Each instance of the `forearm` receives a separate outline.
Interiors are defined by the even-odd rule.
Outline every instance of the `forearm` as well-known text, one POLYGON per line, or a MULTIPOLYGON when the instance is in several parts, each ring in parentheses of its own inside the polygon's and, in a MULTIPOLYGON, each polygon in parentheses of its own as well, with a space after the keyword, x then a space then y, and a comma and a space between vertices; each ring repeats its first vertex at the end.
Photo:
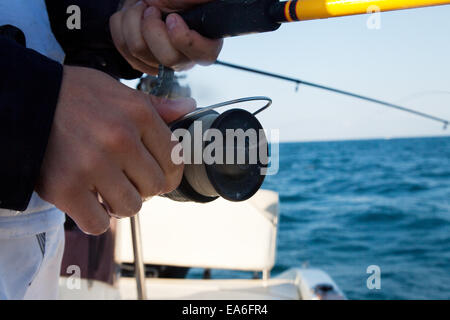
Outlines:
POLYGON ((129 79, 140 77, 141 73, 132 68, 116 49, 112 41, 109 26, 109 19, 119 8, 121 4, 121 0, 46 0, 47 9, 54 35, 63 48, 66 54, 66 64, 77 65, 81 65, 98 69, 117 77, 129 79), (69 16, 66 9, 72 5, 77 5, 81 10, 81 28, 71 30, 67 28, 67 20, 69 16))
POLYGON ((27 49, 6 37, 0 36, 0 107, 0 146, 1 150, 0 163, 0 208, 22 211, 26 209, 36 183, 47 144, 57 103, 62 77, 62 66, 58 63, 49 59, 33 50, 27 49))

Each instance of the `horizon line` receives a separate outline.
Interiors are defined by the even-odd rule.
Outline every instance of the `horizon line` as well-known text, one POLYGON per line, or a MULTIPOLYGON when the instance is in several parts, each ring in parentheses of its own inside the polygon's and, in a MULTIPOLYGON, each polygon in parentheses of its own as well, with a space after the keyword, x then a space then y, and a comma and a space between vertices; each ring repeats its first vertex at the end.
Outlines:
POLYGON ((421 139, 444 138, 450 138, 450 135, 425 135, 421 136, 403 136, 381 137, 362 137, 358 138, 358 137, 353 138, 353 137, 337 139, 330 139, 324 138, 326 139, 308 140, 289 140, 281 141, 278 143, 309 143, 332 142, 338 142, 359 141, 363 141, 386 140, 396 140, 417 139, 421 139))

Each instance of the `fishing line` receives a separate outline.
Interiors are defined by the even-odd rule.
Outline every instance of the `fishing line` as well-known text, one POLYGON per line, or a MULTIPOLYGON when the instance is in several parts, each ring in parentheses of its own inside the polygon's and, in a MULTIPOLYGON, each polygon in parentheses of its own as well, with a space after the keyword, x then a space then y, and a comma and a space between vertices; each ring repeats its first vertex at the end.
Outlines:
POLYGON ((445 130, 449 124, 448 120, 425 113, 421 112, 392 103, 369 97, 347 91, 338 89, 323 85, 306 81, 296 78, 286 76, 270 72, 255 69, 230 63, 217 60, 215 64, 240 70, 254 73, 287 81, 293 82, 298 86, 303 85, 316 88, 348 96, 362 100, 374 103, 406 112, 432 120, 439 122, 444 124, 443 129, 445 130))

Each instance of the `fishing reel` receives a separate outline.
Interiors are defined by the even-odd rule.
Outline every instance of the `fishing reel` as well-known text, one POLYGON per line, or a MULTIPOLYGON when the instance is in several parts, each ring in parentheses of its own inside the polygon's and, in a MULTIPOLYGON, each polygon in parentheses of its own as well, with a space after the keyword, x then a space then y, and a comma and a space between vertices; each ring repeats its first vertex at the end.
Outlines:
MULTIPOLYGON (((272 102, 270 98, 264 97, 248 97, 224 102, 198 109, 169 124, 174 138, 180 142, 180 155, 184 164, 184 171, 181 183, 176 190, 161 196, 177 201, 185 202, 190 201, 202 203, 206 203, 221 197, 230 201, 244 201, 253 196, 260 189, 265 177, 264 173, 268 163, 268 143, 262 126, 255 116, 270 106, 272 102), (253 113, 241 108, 234 108, 219 114, 217 109, 238 104, 263 100, 265 104, 253 113)), ((141 82, 140 89, 152 94, 169 98, 173 98, 171 87, 179 88, 175 92, 179 92, 180 85, 174 77, 172 69, 161 68, 158 77, 151 78, 151 83, 141 82)))
POLYGON ((255 115, 270 106, 271 100, 266 97, 249 97, 230 101, 195 110, 171 124, 170 128, 174 134, 180 132, 178 138, 183 147, 183 154, 185 163, 183 177, 181 183, 177 189, 163 196, 176 201, 191 201, 203 203, 209 202, 221 197, 230 201, 244 201, 253 196, 260 188, 265 178, 264 171, 268 163, 268 143, 262 126, 255 115), (254 113, 238 108, 228 110, 219 114, 215 109, 226 106, 249 101, 266 101, 265 105, 254 113))

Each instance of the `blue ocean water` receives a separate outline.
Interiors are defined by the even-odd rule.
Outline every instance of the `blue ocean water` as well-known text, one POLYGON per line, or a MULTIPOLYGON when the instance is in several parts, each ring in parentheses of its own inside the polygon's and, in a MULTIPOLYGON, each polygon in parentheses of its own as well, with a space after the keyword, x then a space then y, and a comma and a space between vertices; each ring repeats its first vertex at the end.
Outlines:
POLYGON ((280 144, 280 170, 277 175, 267 177, 264 188, 279 191, 281 208, 277 263, 274 273, 304 264, 322 269, 329 273, 350 299, 450 299, 450 138, 422 138, 418 139, 408 139, 280 144), (368 276, 366 270, 369 265, 378 265, 381 269, 381 290, 368 290, 366 283, 368 276))
MULTIPOLYGON (((293 267, 307 266, 325 270, 335 281, 349 299, 450 299, 450 137, 442 138, 430 138, 301 143, 280 143, 280 169, 277 175, 267 177, 263 188, 277 191, 280 196, 280 220, 276 264, 273 275, 293 267), (381 270, 381 289, 368 290, 366 283, 369 276, 366 272, 369 265, 378 265, 381 270)), ((213 272, 213 276, 226 277, 231 275, 230 271, 213 272)), ((190 277, 198 277, 202 273, 195 269, 190 272, 190 277)), ((248 277, 248 274, 240 273, 239 277, 248 277)))

